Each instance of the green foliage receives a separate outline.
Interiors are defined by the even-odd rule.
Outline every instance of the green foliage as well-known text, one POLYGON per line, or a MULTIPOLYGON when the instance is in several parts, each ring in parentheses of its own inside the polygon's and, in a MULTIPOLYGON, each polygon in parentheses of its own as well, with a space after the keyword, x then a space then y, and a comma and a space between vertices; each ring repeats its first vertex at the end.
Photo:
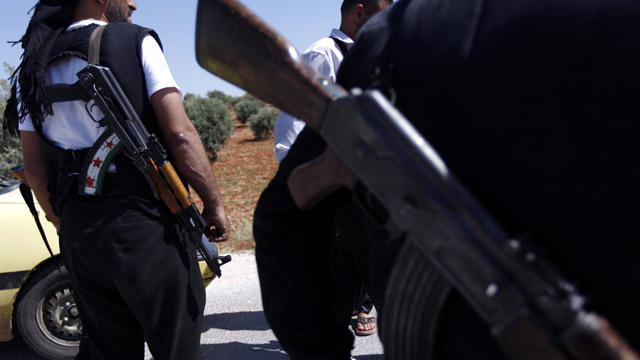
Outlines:
POLYGON ((17 135, 11 135, 5 134, 0 136, 2 138, 0 141, 0 179, 10 179, 14 178, 10 170, 14 167, 23 163, 20 140, 17 135))
POLYGON ((217 153, 225 142, 229 139, 234 129, 234 125, 227 109, 224 103, 217 99, 205 98, 195 95, 190 97, 185 96, 184 105, 186 113, 193 123, 199 134, 205 148, 209 155, 211 161, 217 160, 217 153))
POLYGON ((261 101, 257 97, 249 93, 245 93, 244 95, 237 97, 233 97, 229 102, 229 104, 233 106, 235 109, 236 104, 242 101, 247 100, 252 100, 261 101))
POLYGON ((256 113, 250 117, 249 122, 251 128, 254 134, 257 139, 264 139, 268 138, 272 134, 275 122, 278 115, 280 111, 278 109, 268 106, 263 107, 256 113))
POLYGON ((245 99, 236 103, 234 107, 237 115, 238 120, 243 124, 246 124, 251 116, 257 113, 260 109, 264 107, 265 104, 261 101, 256 99, 245 99))
MULTIPOLYGON (((4 130, 4 120, 2 116, 2 121, 0 121, 0 179, 9 179, 13 177, 10 171, 12 168, 23 163, 20 140, 17 135, 8 134, 4 130)), ((5 107, 10 94, 10 82, 6 79, 0 79, 0 114, 4 114, 5 107)), ((4 62, 5 73, 9 76, 14 72, 14 68, 4 62)))
POLYGON ((252 94, 248 93, 246 93, 239 98, 242 100, 256 100, 260 101, 260 99, 252 94))
POLYGON ((207 92, 207 98, 220 100, 225 104, 230 104, 233 98, 232 96, 228 95, 221 91, 217 90, 215 90, 207 92))
POLYGON ((186 93, 183 98, 183 102, 187 102, 193 100, 198 97, 197 95, 190 93, 186 93))

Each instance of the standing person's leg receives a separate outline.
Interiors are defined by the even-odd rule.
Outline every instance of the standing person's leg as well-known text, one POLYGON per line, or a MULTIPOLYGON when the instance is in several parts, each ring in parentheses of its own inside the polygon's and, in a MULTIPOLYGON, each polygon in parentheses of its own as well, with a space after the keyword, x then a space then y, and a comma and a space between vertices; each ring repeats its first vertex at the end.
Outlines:
POLYGON ((344 360, 349 359, 353 341, 353 337, 348 329, 349 314, 351 310, 353 296, 342 292, 338 285, 346 280, 335 275, 335 267, 332 263, 336 251, 328 239, 332 239, 332 233, 330 228, 307 233, 273 234, 274 223, 256 217, 254 221, 254 232, 256 240, 256 260, 258 266, 264 311, 268 321, 280 343, 292 359, 329 359, 344 360), (343 316, 337 314, 336 297, 346 297, 346 305, 343 316))
POLYGON ((359 308, 361 313, 370 314, 372 310, 374 305, 372 300, 370 296, 364 287, 362 289, 364 295, 361 302, 360 308, 359 308))
POLYGON ((352 258, 362 281, 366 295, 375 306, 379 318, 383 319, 387 283, 393 267, 398 252, 405 239, 401 233, 389 230, 386 226, 388 219, 386 212, 376 200, 365 190, 361 188, 355 188, 352 199, 341 206, 335 216, 337 230, 352 258))
POLYGON ((144 356, 144 344, 143 329, 115 287, 111 276, 111 271, 105 252, 104 244, 112 241, 111 233, 106 230, 112 220, 94 203, 69 202, 64 206, 59 238, 61 254, 69 273, 75 299, 82 322, 83 337, 77 359, 121 359, 142 360, 144 356))
POLYGON ((291 172, 301 164, 320 154, 324 147, 324 141, 313 130, 303 130, 287 155, 282 161, 277 173, 259 199, 254 216, 254 236, 256 243, 256 259, 259 273, 263 304, 266 317, 280 343, 293 359, 326 359, 349 360, 354 338, 348 327, 357 284, 350 284, 354 268, 337 240, 334 218, 335 211, 344 200, 344 192, 337 192, 327 196, 310 209, 301 211, 295 204, 287 184, 291 172))
POLYGON ((116 286, 142 326, 150 351, 156 360, 196 360, 201 358, 200 339, 205 298, 205 291, 196 258, 195 250, 189 242, 178 235, 175 219, 169 218, 149 218, 146 214, 130 209, 113 227, 116 239, 112 246, 113 266, 119 270, 114 275, 116 286))
POLYGON ((201 359, 199 342, 204 301, 204 288, 197 266, 193 249, 187 250, 183 241, 178 238, 175 225, 170 219, 152 218, 134 208, 127 202, 117 202, 106 204, 92 202, 65 214, 67 218, 75 218, 74 222, 84 225, 62 229, 61 237, 84 240, 80 241, 63 241, 63 251, 72 254, 67 262, 73 270, 74 285, 79 284, 78 293, 80 309, 88 336, 88 346, 81 346, 81 355, 89 349, 94 356, 86 358, 125 359, 142 359, 144 355, 144 341, 146 340, 155 359, 201 359), (95 217, 89 214, 102 214, 95 217))
POLYGON ((373 302, 363 285, 361 285, 358 294, 354 308, 356 318, 352 321, 352 325, 354 332, 357 336, 366 336, 374 334, 377 330, 376 323, 376 317, 370 314, 373 308, 373 302))

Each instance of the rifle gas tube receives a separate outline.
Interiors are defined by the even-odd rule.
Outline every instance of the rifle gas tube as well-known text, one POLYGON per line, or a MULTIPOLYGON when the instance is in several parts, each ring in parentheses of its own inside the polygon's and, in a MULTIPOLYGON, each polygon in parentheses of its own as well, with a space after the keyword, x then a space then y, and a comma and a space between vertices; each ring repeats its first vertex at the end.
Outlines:
MULTIPOLYGON (((599 317, 585 312, 581 295, 558 276, 542 270, 541 261, 531 262, 522 244, 510 240, 494 220, 454 178, 436 152, 403 116, 377 91, 348 93, 320 76, 302 61, 290 44, 236 0, 199 0, 196 41, 198 61, 206 69, 303 120, 325 138, 331 153, 317 164, 344 163, 347 167, 338 171, 341 184, 353 184, 352 173, 388 210, 394 225, 406 232, 408 239, 466 299, 491 327, 509 359, 638 359, 637 355, 612 329, 605 327, 599 317)), ((315 189, 308 184, 290 188, 299 205, 308 206, 327 189, 315 189)), ((411 346, 391 337, 384 348, 411 346)), ((291 175, 300 177, 307 171, 317 171, 310 167, 291 175)), ((290 179, 289 184, 305 184, 290 179)), ((337 186, 328 182, 322 186, 337 186)))

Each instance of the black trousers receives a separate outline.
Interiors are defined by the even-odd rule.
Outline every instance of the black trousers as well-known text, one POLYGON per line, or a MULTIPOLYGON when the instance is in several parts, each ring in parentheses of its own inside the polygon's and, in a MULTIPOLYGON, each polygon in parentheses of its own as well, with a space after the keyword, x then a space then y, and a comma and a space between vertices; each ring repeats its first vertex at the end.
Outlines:
POLYGON ((360 286, 360 287, 354 303, 354 309, 359 313, 370 314, 374 306, 373 301, 364 286, 364 285, 360 286))
POLYGON ((143 359, 145 340, 155 359, 201 359, 200 338, 202 317, 205 300, 204 288, 193 249, 179 238, 175 222, 153 206, 142 208, 128 199, 103 201, 68 201, 63 208, 60 237, 61 253, 70 273, 75 296, 82 318, 84 336, 77 359, 143 359))
POLYGON ((260 197, 254 215, 254 236, 256 243, 256 258, 260 280, 265 315, 272 329, 283 347, 293 359, 349 359, 353 343, 353 334, 348 330, 356 294, 363 283, 370 294, 381 318, 387 280, 401 242, 399 238, 386 231, 375 218, 378 214, 377 205, 359 191, 354 192, 343 190, 332 193, 310 209, 302 210, 297 207, 287 186, 287 178, 297 166, 318 156, 325 148, 324 142, 316 132, 308 129, 303 130, 287 155, 281 163, 277 173, 260 197), (364 203, 367 209, 372 210, 373 218, 358 203, 364 203))
POLYGON ((279 342, 292 359, 305 359, 346 360, 350 358, 350 353, 353 343, 353 336, 348 328, 355 294, 358 288, 358 279, 345 251, 338 238, 331 222, 319 223, 310 231, 294 230, 281 232, 286 226, 276 225, 282 219, 255 217, 254 222, 254 232, 256 240, 256 259, 259 273, 263 305, 266 317, 279 342))

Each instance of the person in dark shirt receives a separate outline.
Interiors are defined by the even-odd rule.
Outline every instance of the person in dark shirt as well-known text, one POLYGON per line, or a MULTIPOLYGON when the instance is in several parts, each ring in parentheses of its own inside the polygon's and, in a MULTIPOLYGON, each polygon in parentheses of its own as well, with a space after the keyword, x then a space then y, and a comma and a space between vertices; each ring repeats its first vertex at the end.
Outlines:
MULTIPOLYGON (((640 348, 640 333, 636 330, 640 315, 635 309, 640 299, 640 288, 629 279, 640 271, 636 247, 636 205, 640 199, 640 168, 634 165, 638 153, 636 137, 640 113, 637 97, 640 92, 640 25, 637 21, 640 11, 638 4, 620 0, 429 1, 403 0, 379 14, 365 25, 339 72, 338 83, 347 89, 377 87, 396 94, 395 105, 413 124, 439 153, 451 171, 490 212, 512 237, 525 235, 533 241, 534 245, 588 296, 588 308, 606 316, 635 349, 640 348), (374 76, 376 68, 382 69, 382 76, 374 76)), ((488 328, 458 293, 453 292, 442 307, 437 334, 436 359, 497 359, 501 356, 488 328)))
MULTIPOLYGON (((333 218, 334 209, 343 201, 341 194, 335 194, 308 211, 297 208, 286 185, 287 177, 296 166, 317 156, 316 140, 322 142, 314 132, 302 130, 303 138, 313 137, 311 148, 306 147, 306 139, 299 148, 296 139, 287 154, 281 161, 277 174, 261 195, 254 214, 254 235, 256 243, 256 259, 259 273, 262 298, 266 317, 277 338, 292 359, 349 359, 354 339, 349 327, 355 297, 364 281, 366 289, 368 275, 357 271, 356 262, 367 261, 367 248, 349 244, 337 233, 333 218)), ((360 27, 374 14, 391 4, 391 0, 344 0, 341 28, 353 38, 360 27)), ((361 326, 364 331, 374 329, 373 319, 361 326)))

